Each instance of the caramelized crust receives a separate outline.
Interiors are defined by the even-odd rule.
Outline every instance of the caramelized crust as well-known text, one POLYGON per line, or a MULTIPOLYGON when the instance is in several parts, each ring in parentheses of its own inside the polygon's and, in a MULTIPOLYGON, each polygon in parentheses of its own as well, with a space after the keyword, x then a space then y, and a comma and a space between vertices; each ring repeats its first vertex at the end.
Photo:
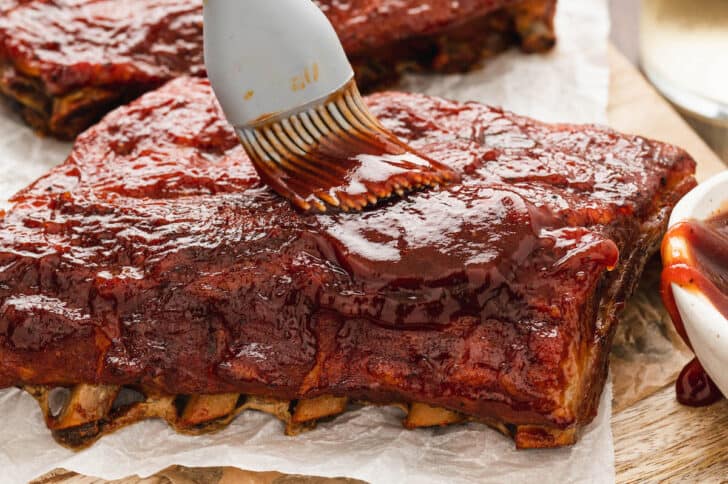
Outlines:
MULTIPOLYGON (((180 75, 205 76, 202 54, 202 1, 196 0, 3 0, 0 8, 0 91, 17 102, 26 120, 37 129, 61 138, 71 139, 111 109, 180 75)), ((447 1, 355 0, 344 1, 318 0, 319 4, 331 18, 353 63, 361 89, 367 89, 395 80, 403 69, 448 71, 468 69, 484 58, 520 43, 526 51, 544 51, 554 44, 553 21, 556 0, 471 0, 456 2, 447 1)))
MULTIPOLYGON (((143 389, 146 395, 240 394, 288 402, 322 397, 413 405, 410 426, 434 407, 450 410, 444 422, 473 417, 515 435, 519 447, 547 447, 572 443, 581 427, 593 418, 607 371, 607 357, 617 315, 662 234, 672 206, 693 184, 694 160, 675 147, 591 126, 547 125, 494 108, 391 92, 367 98, 372 111, 405 142, 461 173, 462 183, 440 190, 418 193, 362 214, 302 215, 262 185, 236 138, 220 114, 206 81, 182 78, 116 111, 79 138, 69 160, 14 197, 14 206, 0 224, 0 385, 125 385, 143 389)), ((329 400, 301 413, 337 412, 344 404, 329 400)), ((234 396, 214 404, 214 415, 227 414, 234 396)), ((193 422, 201 413, 187 413, 193 422)))

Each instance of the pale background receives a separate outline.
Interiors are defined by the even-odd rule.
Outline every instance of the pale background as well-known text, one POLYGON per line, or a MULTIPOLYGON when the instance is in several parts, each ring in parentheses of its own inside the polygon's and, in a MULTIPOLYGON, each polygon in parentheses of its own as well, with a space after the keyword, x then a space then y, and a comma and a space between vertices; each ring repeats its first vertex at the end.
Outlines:
MULTIPOLYGON (((641 0, 609 0, 609 6, 611 17, 611 41, 633 64, 639 67, 639 24, 641 0)), ((705 122, 685 116, 686 120, 723 160, 728 164, 728 126, 705 122)), ((688 2, 693 0, 683 0, 688 2)))
POLYGON ((639 60, 639 45, 638 41, 639 25, 640 0, 610 0, 610 9, 612 20, 612 30, 611 37, 612 41, 617 47, 633 64, 637 65, 639 60))

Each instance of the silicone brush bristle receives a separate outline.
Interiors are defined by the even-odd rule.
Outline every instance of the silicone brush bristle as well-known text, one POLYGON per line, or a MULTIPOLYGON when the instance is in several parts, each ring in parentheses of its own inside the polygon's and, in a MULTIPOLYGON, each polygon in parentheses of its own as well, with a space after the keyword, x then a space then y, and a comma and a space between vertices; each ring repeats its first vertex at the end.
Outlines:
POLYGON ((325 102, 287 117, 279 117, 250 128, 240 129, 238 133, 245 148, 264 182, 304 211, 326 211, 329 206, 345 211, 358 211, 395 196, 402 196, 411 191, 437 186, 454 180, 458 177, 452 170, 418 152, 398 139, 395 135, 381 125, 366 107, 353 80, 325 102))

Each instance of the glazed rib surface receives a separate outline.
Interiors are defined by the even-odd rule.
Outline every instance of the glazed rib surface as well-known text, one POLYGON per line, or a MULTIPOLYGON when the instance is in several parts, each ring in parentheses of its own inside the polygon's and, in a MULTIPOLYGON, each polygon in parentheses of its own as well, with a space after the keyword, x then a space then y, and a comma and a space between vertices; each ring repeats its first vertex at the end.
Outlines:
MULTIPOLYGON (((5 0, 0 7, 0 91, 17 102, 26 120, 37 129, 62 138, 71 139, 111 109, 180 75, 205 76, 202 54, 202 1, 195 0, 5 0)), ((380 83, 394 81, 403 68, 447 71, 468 69, 481 60, 516 44, 531 52, 547 50, 554 43, 553 20, 556 0, 472 0, 456 2, 433 0, 426 2, 391 0, 318 0, 319 4, 331 18, 353 63, 361 87, 366 89, 380 83)))
POLYGON ((206 81, 183 77, 115 112, 81 136, 68 160, 19 194, 0 224, 0 385, 131 385, 157 395, 240 393, 289 400, 334 396, 379 403, 416 402, 451 410, 513 431, 521 447, 542 447, 572 443, 579 428, 593 418, 606 373, 606 359, 617 314, 663 232, 671 207, 693 184, 694 160, 675 147, 590 126, 547 125, 487 106, 455 103, 419 95, 384 93, 366 99, 375 114, 403 140, 461 173, 462 182, 438 191, 423 192, 363 214, 302 215, 262 185, 234 135, 221 116, 206 81))

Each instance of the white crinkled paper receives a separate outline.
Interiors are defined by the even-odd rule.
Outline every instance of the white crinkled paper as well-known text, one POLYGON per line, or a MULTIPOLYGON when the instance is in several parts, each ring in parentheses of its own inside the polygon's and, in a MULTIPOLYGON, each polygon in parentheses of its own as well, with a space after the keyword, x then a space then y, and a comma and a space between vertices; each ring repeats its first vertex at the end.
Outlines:
MULTIPOLYGON (((355 477, 375 483, 484 482, 614 482, 614 456, 611 429, 611 385, 602 397, 599 415, 574 447, 555 450, 515 451, 513 441, 482 425, 472 424, 432 430, 407 431, 401 427, 402 412, 393 408, 363 408, 319 425, 317 429, 294 438, 282 435, 282 424, 272 417, 252 412, 245 413, 224 431, 211 435, 192 437, 177 435, 161 421, 147 421, 106 437, 90 449, 77 454, 59 447, 51 438, 35 400, 18 390, 0 391, 0 483, 21 483, 58 467, 106 478, 120 478, 131 474, 150 475, 172 464, 195 466, 233 466, 250 470, 273 470, 299 474, 355 477)), ((513 111, 554 122, 605 122, 608 91, 607 43, 608 23, 606 0, 561 0, 557 17, 559 43, 554 52, 546 55, 525 56, 514 50, 489 62, 485 68, 466 75, 440 76, 410 76, 401 88, 465 101, 472 100, 503 106, 513 111)), ((0 208, 11 195, 66 158, 70 145, 36 137, 6 107, 0 106, 0 208)))

